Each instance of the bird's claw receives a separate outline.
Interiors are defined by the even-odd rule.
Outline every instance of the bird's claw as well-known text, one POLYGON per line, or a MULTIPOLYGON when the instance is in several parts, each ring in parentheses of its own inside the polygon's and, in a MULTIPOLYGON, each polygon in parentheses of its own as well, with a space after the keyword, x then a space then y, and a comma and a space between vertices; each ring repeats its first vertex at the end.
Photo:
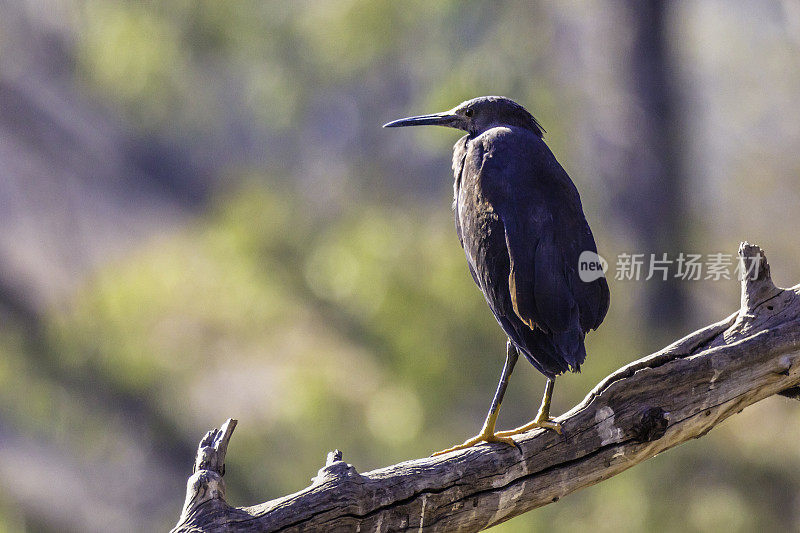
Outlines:
POLYGON ((538 419, 511 430, 496 432, 495 437, 501 438, 515 436, 535 428, 542 428, 552 430, 561 435, 563 434, 562 425, 549 418, 542 420, 538 419))
POLYGON ((442 455, 447 453, 472 447, 482 442, 490 443, 495 442, 503 443, 514 446, 521 454, 522 451, 518 444, 509 436, 501 436, 500 433, 482 433, 468 440, 463 443, 444 450, 439 451, 432 454, 430 457, 442 455))

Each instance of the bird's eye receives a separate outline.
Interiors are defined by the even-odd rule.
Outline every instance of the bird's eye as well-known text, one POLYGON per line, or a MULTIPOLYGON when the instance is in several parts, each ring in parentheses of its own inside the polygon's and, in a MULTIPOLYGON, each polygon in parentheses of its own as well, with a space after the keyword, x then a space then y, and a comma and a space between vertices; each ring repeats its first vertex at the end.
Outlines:
POLYGON ((465 116, 468 117, 472 117, 473 115, 473 110, 472 108, 468 108, 465 112, 465 116))

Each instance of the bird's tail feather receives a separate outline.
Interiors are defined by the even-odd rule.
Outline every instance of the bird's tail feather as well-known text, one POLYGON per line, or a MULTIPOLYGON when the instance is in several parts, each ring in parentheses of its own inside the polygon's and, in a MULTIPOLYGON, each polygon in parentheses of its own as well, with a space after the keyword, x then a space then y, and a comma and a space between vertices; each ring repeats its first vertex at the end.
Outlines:
POLYGON ((553 378, 559 374, 570 371, 579 373, 580 367, 586 357, 586 352, 584 344, 584 333, 578 328, 549 335, 540 330, 527 330, 518 348, 537 369, 549 378, 553 378))

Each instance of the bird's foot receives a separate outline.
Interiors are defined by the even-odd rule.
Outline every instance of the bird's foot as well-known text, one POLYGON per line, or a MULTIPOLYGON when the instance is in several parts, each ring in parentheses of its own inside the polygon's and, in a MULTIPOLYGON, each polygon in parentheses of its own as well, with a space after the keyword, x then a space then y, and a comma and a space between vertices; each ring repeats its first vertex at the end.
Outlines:
POLYGON ((498 442, 512 445, 522 452, 517 443, 509 436, 501 436, 500 433, 489 432, 484 430, 478 435, 468 440, 463 443, 444 450, 433 453, 431 456, 437 456, 455 451, 469 448, 483 442, 489 443, 494 442, 498 442))
POLYGON ((561 435, 562 433, 562 428, 560 424, 549 418, 537 417, 538 418, 524 425, 511 430, 498 432, 494 436, 500 438, 509 437, 523 433, 535 428, 542 428, 552 430, 561 435))

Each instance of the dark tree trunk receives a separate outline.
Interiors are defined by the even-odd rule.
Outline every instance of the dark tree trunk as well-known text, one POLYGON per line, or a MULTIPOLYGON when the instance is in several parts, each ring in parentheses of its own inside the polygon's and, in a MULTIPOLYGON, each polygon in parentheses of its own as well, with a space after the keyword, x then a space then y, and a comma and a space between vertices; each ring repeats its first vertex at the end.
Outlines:
MULTIPOLYGON (((628 162, 628 171, 618 197, 633 234, 637 252, 645 254, 645 266, 650 265, 650 254, 668 254, 668 259, 674 259, 680 251, 686 252, 686 208, 684 200, 685 184, 681 157, 682 149, 678 111, 677 69, 674 56, 669 47, 668 23, 670 6, 666 0, 648 0, 629 4, 630 20, 634 29, 630 55, 630 92, 635 107, 628 135, 633 140, 628 162)), ((671 268, 666 282, 657 275, 648 282, 644 298, 647 322, 656 330, 666 331, 680 325, 686 310, 686 294, 681 281, 676 279, 671 268)))

